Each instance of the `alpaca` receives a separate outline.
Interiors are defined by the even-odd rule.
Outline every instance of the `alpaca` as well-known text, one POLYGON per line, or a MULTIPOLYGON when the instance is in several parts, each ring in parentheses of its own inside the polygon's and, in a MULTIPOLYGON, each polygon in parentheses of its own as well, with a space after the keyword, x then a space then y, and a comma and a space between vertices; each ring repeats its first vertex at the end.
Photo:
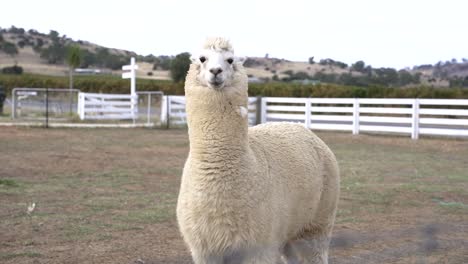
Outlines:
POLYGON ((271 123, 248 128, 247 107, 247 77, 241 60, 235 57, 231 44, 223 38, 208 39, 199 55, 193 57, 185 83, 186 105, 190 150, 183 172, 177 207, 177 216, 179 228, 196 264, 259 263, 327 263, 329 240, 334 222, 339 194, 339 173, 336 159, 328 147, 311 131, 298 124, 288 123, 271 123))

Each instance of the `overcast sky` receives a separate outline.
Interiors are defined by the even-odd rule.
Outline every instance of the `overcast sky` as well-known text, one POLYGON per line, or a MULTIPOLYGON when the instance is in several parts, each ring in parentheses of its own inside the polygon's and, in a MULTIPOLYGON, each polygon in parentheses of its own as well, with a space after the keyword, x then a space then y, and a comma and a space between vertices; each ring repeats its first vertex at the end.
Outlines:
POLYGON ((198 50, 206 36, 223 36, 232 40, 237 56, 263 56, 267 53, 272 57, 306 62, 311 55, 317 59, 330 58, 350 64, 358 60, 363 60, 374 67, 391 67, 400 68, 423 64, 433 64, 441 60, 468 58, 468 0, 328 0, 324 1, 300 0, 275 1, 235 0, 194 0, 190 1, 172 0, 84 0, 78 1, 56 0, 17 0, 2 2, 0 13, 0 28, 15 26, 47 33, 52 29, 75 40, 86 40, 103 46, 134 51, 139 54, 174 55, 182 52, 198 50))

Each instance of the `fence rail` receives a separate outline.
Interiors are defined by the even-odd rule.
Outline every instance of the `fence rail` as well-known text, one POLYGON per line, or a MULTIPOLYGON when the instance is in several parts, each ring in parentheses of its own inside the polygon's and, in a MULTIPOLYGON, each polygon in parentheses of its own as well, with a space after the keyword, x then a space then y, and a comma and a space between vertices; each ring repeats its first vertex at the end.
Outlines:
POLYGON ((64 118, 76 110, 77 100, 77 95, 80 91, 76 89, 54 88, 55 89, 47 88, 15 88, 12 90, 11 105, 11 113, 12 119, 20 118, 35 119, 41 119, 45 115, 51 114, 55 118, 64 118))
MULTIPOLYGON (((248 116, 250 125, 268 122, 286 121, 303 123, 307 128, 321 130, 334 130, 349 131, 356 135, 362 132, 395 133, 409 135, 415 140, 421 135, 430 135, 468 137, 468 99, 384 99, 354 98, 302 98, 280 97, 249 97, 248 116)), ((182 126, 186 124, 185 96, 165 96, 160 92, 139 92, 134 96, 128 95, 81 93, 77 90, 62 89, 14 88, 11 103, 11 111, 12 119, 28 121, 44 119, 46 124, 50 121, 55 123, 74 122, 73 116, 76 112, 87 120, 92 119, 94 124, 103 120, 107 126, 111 121, 120 124, 123 119, 131 120, 134 124, 146 121, 146 126, 182 126)))
POLYGON ((6 111, 11 114, 11 120, 4 118, 0 121, 0 125, 6 125, 13 121, 12 124, 38 125, 65 126, 82 126, 88 124, 96 127, 103 125, 107 127, 113 124, 119 128, 127 122, 132 125, 139 126, 143 125, 147 127, 161 126, 160 118, 161 104, 163 93, 159 91, 142 91, 136 92, 136 96, 132 97, 128 94, 117 94, 83 93, 79 90, 75 89, 59 88, 13 88, 11 100, 6 101, 6 111), (86 96, 86 101, 82 101, 85 94, 86 96), (131 113, 135 113, 134 117, 131 113))
MULTIPOLYGON (((325 130, 334 130, 349 131, 356 135, 362 132, 375 132, 408 134, 414 139, 418 139, 420 135, 468 136, 468 99, 390 99, 348 98, 301 98, 279 97, 249 97, 249 123, 252 125, 260 123, 284 121, 300 122, 310 129, 325 130)), ((164 108, 161 112, 161 119, 164 123, 168 121, 178 125, 185 124, 186 120, 185 107, 185 96, 165 96, 163 100, 164 108)))
MULTIPOLYGON (((161 123, 165 123, 168 127, 172 125, 182 126, 186 124, 185 100, 185 96, 164 96, 162 102, 161 115, 160 119, 161 123)), ((248 116, 250 125, 255 125, 257 122, 257 97, 249 97, 248 104, 248 116)))
POLYGON ((136 103, 138 99, 138 95, 118 94, 107 94, 85 93, 80 92, 78 102, 78 113, 81 120, 90 119, 106 120, 113 119, 136 119, 137 111, 136 103))

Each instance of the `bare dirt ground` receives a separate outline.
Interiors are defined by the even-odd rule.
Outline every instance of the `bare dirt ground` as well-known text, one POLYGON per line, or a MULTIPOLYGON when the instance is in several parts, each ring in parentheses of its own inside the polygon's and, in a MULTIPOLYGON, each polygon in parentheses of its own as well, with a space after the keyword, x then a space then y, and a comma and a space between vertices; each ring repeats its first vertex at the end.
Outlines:
MULTIPOLYGON (((181 171, 188 151, 188 141, 185 130, 127 129, 55 129, 0 127, 0 263, 126 263, 130 264, 155 263, 192 263, 178 231, 175 218, 175 208, 181 171), (28 208, 33 202, 36 207, 28 214, 28 208)), ((319 136, 327 142, 338 157, 342 173, 342 191, 330 255, 330 263, 468 263, 468 140, 426 138, 414 141, 408 138, 319 132, 319 136)))

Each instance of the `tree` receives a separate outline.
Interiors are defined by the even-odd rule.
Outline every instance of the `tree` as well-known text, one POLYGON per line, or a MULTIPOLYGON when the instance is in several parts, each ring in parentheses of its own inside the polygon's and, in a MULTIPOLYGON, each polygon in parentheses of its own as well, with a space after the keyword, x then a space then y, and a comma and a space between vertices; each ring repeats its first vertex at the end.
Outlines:
POLYGON ((41 49, 44 43, 42 39, 38 38, 34 44, 33 43, 33 48, 34 52, 41 54, 41 49))
POLYGON ((16 28, 15 26, 11 26, 10 30, 9 28, 9 33, 15 34, 22 35, 26 32, 25 31, 23 28, 16 28))
POLYGON ((160 66, 162 70, 170 70, 171 60, 172 62, 173 57, 171 56, 164 56, 165 55, 157 57, 160 59, 160 66))
POLYGON ((18 54, 18 50, 15 44, 10 42, 5 41, 1 43, 0 44, 0 50, 2 50, 6 53, 11 56, 18 54))
POLYGON ((170 70, 170 66, 172 58, 170 56, 160 55, 162 56, 155 57, 153 63, 153 70, 159 70, 157 69, 164 70, 170 70))
POLYGON ((293 75, 295 76, 292 76, 292 79, 297 80, 305 80, 310 79, 310 75, 309 77, 308 73, 301 71, 298 72, 293 75))
POLYGON ((80 67, 87 68, 92 65, 96 65, 97 63, 96 55, 93 53, 85 49, 86 50, 82 50, 82 62, 80 66, 80 67))
POLYGON ((2 73, 7 74, 15 74, 19 75, 23 73, 23 68, 21 66, 17 66, 16 64, 13 66, 9 67, 5 67, 2 69, 2 73))
POLYGON ((40 34, 37 30, 31 29, 29 29, 28 32, 30 35, 40 35, 40 34))
POLYGON ((310 57, 309 58, 308 60, 309 64, 315 64, 314 57, 314 56, 310 57))
POLYGON ((373 77, 373 81, 377 84, 388 86, 391 86, 398 85, 398 73, 395 69, 391 68, 379 68, 375 70, 376 75, 377 76, 373 77))
POLYGON ((49 37, 53 40, 51 41, 55 42, 59 40, 59 34, 58 32, 54 30, 50 30, 49 37))
POLYGON ((46 59, 49 64, 55 64, 62 63, 67 53, 67 48, 63 44, 58 41, 54 41, 50 46, 45 49, 42 49, 41 52, 40 57, 44 59, 46 59))
POLYGON ((26 47, 26 42, 23 40, 21 40, 17 42, 17 44, 20 48, 24 48, 25 45, 26 47))
POLYGON ((358 61, 353 64, 352 63, 351 69, 354 71, 360 72, 364 73, 365 71, 364 72, 365 68, 365 64, 364 61, 360 60, 361 61, 358 61))
POLYGON ((113 53, 107 48, 98 48, 96 51, 95 61, 97 64, 97 66, 110 68, 114 70, 119 70, 126 62, 129 58, 127 56, 123 55, 118 55, 113 53))
POLYGON ((190 64, 191 62, 190 57, 190 53, 186 52, 176 55, 176 56, 171 62, 170 68, 171 76, 174 81, 174 82, 178 82, 185 81, 185 78, 189 69, 190 64))
POLYGON ((74 88, 73 87, 72 74, 74 69, 78 68, 81 65, 82 55, 80 47, 77 45, 70 45, 72 46, 68 46, 67 53, 67 63, 70 70, 70 89, 74 88))
POLYGON ((400 86, 404 86, 414 82, 414 79, 410 72, 409 72, 405 70, 400 70, 399 72, 398 70, 398 74, 399 84, 400 86))
POLYGON ((67 56, 66 60, 69 67, 69 73, 70 101, 70 115, 72 112, 72 104, 73 100, 72 96, 73 82, 73 73, 74 69, 80 66, 82 59, 82 55, 80 47, 77 45, 72 45, 67 47, 67 56))

